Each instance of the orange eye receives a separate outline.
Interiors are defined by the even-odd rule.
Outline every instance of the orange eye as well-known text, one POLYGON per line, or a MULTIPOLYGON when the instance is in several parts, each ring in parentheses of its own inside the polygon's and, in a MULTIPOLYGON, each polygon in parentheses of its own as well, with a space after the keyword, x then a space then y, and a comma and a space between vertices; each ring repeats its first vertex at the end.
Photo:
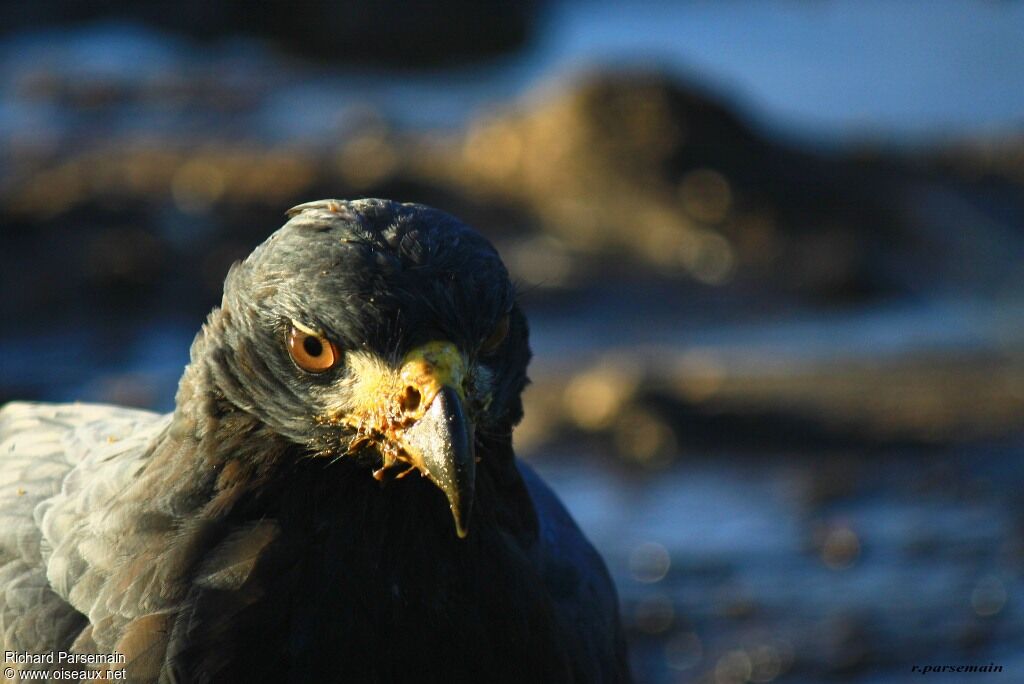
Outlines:
POLYGON ((287 346, 289 353, 296 364, 302 369, 311 373, 322 373, 334 367, 340 357, 337 347, 324 336, 310 333, 292 326, 287 338, 287 346))
POLYGON ((481 345, 481 353, 485 354, 491 354, 495 352, 505 340, 508 334, 510 325, 509 315, 507 314, 500 319, 491 332, 481 345))

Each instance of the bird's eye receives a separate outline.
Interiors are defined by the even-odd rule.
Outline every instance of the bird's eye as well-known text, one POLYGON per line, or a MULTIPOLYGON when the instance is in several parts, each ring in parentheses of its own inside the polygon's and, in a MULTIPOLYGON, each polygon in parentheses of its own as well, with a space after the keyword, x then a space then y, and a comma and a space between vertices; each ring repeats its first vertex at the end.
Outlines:
POLYGON ((292 327, 288 333, 287 342, 287 348, 292 359, 301 369, 311 373, 322 373, 335 366, 340 357, 337 347, 332 342, 322 335, 312 333, 292 327))
POLYGON ((487 355, 496 352, 508 335, 510 323, 509 319, 509 315, 505 314, 498 322, 481 345, 481 353, 487 355))

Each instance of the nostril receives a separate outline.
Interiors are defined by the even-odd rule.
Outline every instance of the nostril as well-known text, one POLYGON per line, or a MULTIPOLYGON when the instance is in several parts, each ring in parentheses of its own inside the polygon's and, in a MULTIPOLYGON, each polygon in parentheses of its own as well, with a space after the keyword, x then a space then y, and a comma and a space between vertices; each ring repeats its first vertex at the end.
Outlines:
POLYGON ((419 391, 413 387, 409 386, 405 390, 400 400, 401 409, 405 412, 413 412, 419 407, 421 399, 421 395, 419 391))

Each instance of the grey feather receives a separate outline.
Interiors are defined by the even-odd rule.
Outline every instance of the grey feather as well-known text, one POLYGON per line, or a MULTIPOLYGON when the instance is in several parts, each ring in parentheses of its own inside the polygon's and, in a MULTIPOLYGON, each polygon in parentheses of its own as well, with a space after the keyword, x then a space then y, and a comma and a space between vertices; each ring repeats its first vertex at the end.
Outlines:
MULTIPOLYGON (((171 415, 106 406, 14 403, 0 409, 0 651, 124 653, 130 681, 250 681, 263 678, 333 681, 344 675, 326 651, 349 648, 346 665, 362 668, 359 681, 415 681, 433 666, 437 682, 473 678, 484 670, 507 682, 518 673, 495 670, 502 657, 512 658, 538 682, 625 682, 629 680, 615 593, 604 565, 550 489, 525 465, 516 470, 510 434, 520 418, 529 357, 528 327, 505 268, 493 246, 456 218, 427 207, 371 199, 352 202, 325 200, 295 207, 291 220, 228 273, 223 301, 196 336, 171 415), (311 378, 288 353, 288 321, 300 321, 326 336, 344 358, 355 349, 389 366, 433 340, 443 340, 479 368, 480 381, 462 385, 475 427, 478 493, 475 537, 459 540, 431 482, 410 479, 383 488, 370 476, 391 444, 368 449, 363 435, 336 408, 356 405, 346 363, 311 378), (489 351, 480 346, 503 319, 502 346, 489 351), (488 581, 497 575, 510 590, 493 592, 488 581), (421 640, 408 640, 391 630, 420 632, 421 640), (416 665, 397 673, 403 658, 416 665), (268 650, 280 657, 261 661, 268 650)), ((372 384, 382 402, 390 392, 372 384)))
POLYGON ((41 652, 68 648, 87 623, 121 621, 108 609, 97 606, 96 598, 119 560, 115 555, 122 544, 110 542, 110 535, 116 533, 106 518, 107 507, 133 476, 155 433, 167 426, 168 418, 154 413, 101 405, 12 403, 0 409, 0 617, 0 650, 41 652))

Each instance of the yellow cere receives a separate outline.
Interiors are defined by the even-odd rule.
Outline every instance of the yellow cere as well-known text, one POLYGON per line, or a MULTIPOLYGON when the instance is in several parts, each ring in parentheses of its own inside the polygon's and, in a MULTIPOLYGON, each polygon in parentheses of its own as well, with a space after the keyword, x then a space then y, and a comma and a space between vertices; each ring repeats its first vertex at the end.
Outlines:
POLYGON ((356 448, 367 441, 374 441, 383 453, 386 469, 399 461, 412 463, 412 455, 401 450, 401 433, 424 415, 433 400, 443 387, 448 386, 455 390, 464 402, 466 398, 464 383, 467 376, 466 360, 453 343, 445 341, 432 341, 412 350, 405 356, 397 369, 377 356, 364 352, 346 354, 348 369, 344 383, 348 385, 347 402, 329 408, 328 421, 339 422, 355 427, 359 434, 352 446, 356 448))
POLYGON ((463 356, 451 342, 432 341, 412 351, 402 360, 401 377, 404 385, 425 389, 430 393, 423 393, 422 403, 425 408, 441 388, 446 385, 454 388, 462 400, 466 399, 463 384, 466 374, 466 365, 463 356))

